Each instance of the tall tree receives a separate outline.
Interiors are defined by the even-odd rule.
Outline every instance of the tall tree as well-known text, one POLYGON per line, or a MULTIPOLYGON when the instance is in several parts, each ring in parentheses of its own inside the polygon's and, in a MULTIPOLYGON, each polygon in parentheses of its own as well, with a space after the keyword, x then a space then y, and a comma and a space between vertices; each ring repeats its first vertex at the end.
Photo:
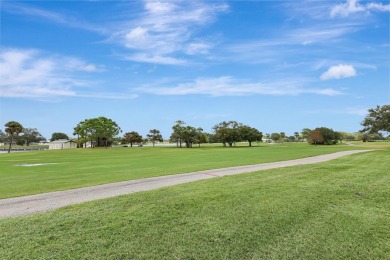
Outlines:
POLYGON ((219 142, 223 143, 223 146, 226 146, 227 143, 232 148, 233 144, 241 140, 240 134, 239 131, 239 127, 243 125, 235 121, 223 121, 213 127, 214 132, 216 137, 219 142))
POLYGON ((294 132, 294 136, 295 142, 298 142, 299 138, 299 136, 300 136, 298 132, 294 132))
POLYGON ((312 130, 308 128, 303 128, 301 132, 301 134, 302 138, 307 140, 308 138, 309 140, 310 134, 312 130))
POLYGON ((280 139, 283 144, 284 141, 286 136, 285 132, 281 132, 280 135, 280 139))
POLYGON ((365 118, 363 122, 361 123, 364 128, 360 132, 370 134, 377 133, 380 131, 385 131, 390 133, 390 105, 384 105, 382 106, 377 106, 376 108, 372 108, 368 110, 368 114, 365 118))
POLYGON ((97 117, 99 118, 86 119, 78 124, 74 129, 74 134, 76 134, 84 140, 85 142, 90 141, 92 147, 107 147, 111 145, 115 138, 121 131, 120 127, 118 126, 116 122, 108 118, 104 117, 97 117))
POLYGON ((274 142, 275 140, 275 142, 280 140, 280 134, 278 133, 271 133, 270 139, 271 138, 274 142))
POLYGON ((182 147, 183 137, 185 129, 185 122, 181 120, 177 120, 173 126, 172 129, 173 129, 173 133, 171 134, 170 141, 175 142, 176 142, 178 147, 182 147))
POLYGON ((28 146, 29 146, 31 142, 37 142, 45 140, 45 138, 40 134, 36 128, 24 128, 22 132, 22 134, 19 138, 23 140, 26 144, 28 146))
POLYGON ((59 132, 54 132, 56 133, 53 133, 51 138, 50 141, 53 141, 63 139, 69 140, 69 138, 67 134, 59 132))
POLYGON ((196 130, 197 132, 196 141, 194 142, 197 142, 200 148, 200 144, 202 143, 205 143, 206 141, 206 137, 204 133, 202 128, 200 127, 199 126, 196 130))
POLYGON ((154 148, 156 142, 160 141, 161 143, 163 140, 162 136, 159 130, 155 129, 151 129, 147 135, 148 139, 152 142, 154 148))
POLYGON ((127 144, 129 143, 131 146, 132 148, 134 142, 135 143, 142 143, 143 139, 141 135, 137 132, 133 131, 131 132, 129 132, 125 133, 122 139, 122 143, 127 144))
POLYGON ((252 142, 258 141, 262 141, 262 133, 255 128, 245 125, 243 125, 239 127, 239 132, 242 140, 248 141, 250 147, 251 145, 252 147, 252 142))
POLYGON ((10 153, 13 141, 14 141, 14 137, 16 136, 23 131, 23 126, 19 123, 15 121, 11 121, 5 124, 5 132, 9 134, 10 138, 10 142, 9 146, 8 153, 10 153))

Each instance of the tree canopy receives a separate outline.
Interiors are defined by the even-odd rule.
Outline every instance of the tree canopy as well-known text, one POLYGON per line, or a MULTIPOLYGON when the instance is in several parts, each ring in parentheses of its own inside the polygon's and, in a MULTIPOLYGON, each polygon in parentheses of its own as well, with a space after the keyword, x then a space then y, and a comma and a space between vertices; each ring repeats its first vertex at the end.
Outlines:
POLYGON ((147 135, 148 139, 152 142, 153 146, 155 146, 155 143, 160 141, 161 143, 163 140, 162 136, 159 130, 155 129, 151 129, 147 135))
POLYGON ((16 136, 23 131, 23 127, 19 122, 13 121, 11 121, 5 124, 5 131, 10 137, 10 141, 9 146, 8 153, 10 153, 13 141, 14 141, 14 137, 16 136))
POLYGON ((333 144, 337 144, 341 137, 341 135, 333 130, 325 127, 320 127, 311 131, 309 137, 309 143, 317 145, 318 144, 324 144, 328 145, 333 144))
POLYGON ((63 139, 69 140, 69 138, 67 134, 60 132, 54 132, 52 135, 51 139, 49 140, 52 141, 63 139))
POLYGON ((223 121, 213 127, 216 139, 220 142, 225 146, 228 144, 230 147, 235 143, 239 141, 240 141, 240 137, 239 128, 242 125, 235 121, 223 121))
POLYGON ((192 126, 188 126, 184 121, 179 120, 174 123, 173 128, 172 126, 173 131, 170 137, 170 141, 172 142, 176 142, 177 143, 177 147, 182 147, 182 143, 184 142, 185 143, 187 148, 191 148, 192 147, 194 143, 198 143, 200 147, 200 143, 205 142, 205 137, 203 131, 204 130, 200 127, 196 128, 192 126))
POLYGON ((18 141, 23 144, 25 144, 28 146, 29 146, 31 142, 39 142, 45 140, 45 138, 40 134, 36 128, 24 128, 21 134, 18 138, 18 141))
POLYGON ((378 133, 380 131, 390 132, 390 105, 384 105, 382 106, 377 106, 376 108, 372 108, 368 110, 368 114, 365 118, 362 123, 361 123, 364 128, 360 131, 363 133, 370 134, 378 133))
POLYGON ((121 141, 123 145, 124 144, 130 144, 131 148, 133 145, 133 143, 142 143, 143 141, 142 134, 141 136, 138 132, 132 131, 133 132, 129 132, 125 133, 121 141))
POLYGON ((262 133, 257 129, 244 124, 233 121, 223 121, 213 127, 214 132, 216 140, 220 142, 225 146, 228 144, 231 147, 235 143, 241 141, 247 141, 249 144, 249 146, 252 146, 252 142, 257 141, 262 141, 262 133))
POLYGON ((258 142, 262 141, 262 132, 261 132, 255 128, 245 125, 243 125, 239 127, 239 132, 242 140, 247 141, 249 144, 249 146, 252 146, 252 142, 258 142))
POLYGON ((97 117, 99 118, 86 119, 78 124, 74 129, 74 135, 78 135, 78 142, 81 147, 83 143, 90 142, 92 147, 106 147, 111 146, 114 139, 121 131, 121 130, 117 123, 110 119, 105 117, 97 117))

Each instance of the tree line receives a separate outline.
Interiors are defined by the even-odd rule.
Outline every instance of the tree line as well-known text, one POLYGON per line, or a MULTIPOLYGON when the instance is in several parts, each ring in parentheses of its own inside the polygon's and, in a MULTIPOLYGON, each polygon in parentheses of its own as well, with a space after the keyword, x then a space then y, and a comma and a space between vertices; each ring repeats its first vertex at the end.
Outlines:
MULTIPOLYGON (((368 114, 361 124, 364 128, 359 133, 353 134, 342 132, 338 132, 326 127, 319 127, 314 129, 304 128, 301 133, 295 132, 293 136, 286 136, 285 132, 266 134, 264 136, 262 132, 255 128, 236 121, 223 121, 217 124, 212 127, 212 133, 204 132, 202 128, 188 125, 183 121, 179 120, 174 122, 169 140, 171 143, 176 143, 177 147, 184 147, 191 148, 196 143, 199 147, 201 143, 221 143, 225 146, 231 147, 237 142, 246 141, 251 147, 253 142, 262 142, 263 138, 277 142, 294 141, 307 141, 311 144, 316 145, 327 145, 334 144, 344 140, 360 140, 364 141, 379 140, 385 140, 383 132, 390 132, 390 105, 383 105, 368 110, 368 114)), ((122 144, 137 144, 141 145, 146 142, 152 142, 153 146, 158 142, 163 142, 162 135, 158 129, 151 129, 144 139, 138 132, 134 131, 124 133, 123 137, 117 137, 122 131, 115 121, 105 117, 100 117, 83 120, 74 127, 73 135, 77 137, 74 141, 76 141, 79 147, 86 147, 88 143, 92 147, 109 147, 115 142, 119 142, 122 144)), ((11 121, 5 124, 5 134, 0 129, 0 142, 9 142, 9 153, 13 143, 22 145, 45 140, 36 128, 24 128, 19 122, 11 121)), ((55 132, 52 136, 51 141, 62 139, 70 139, 65 133, 55 132)))

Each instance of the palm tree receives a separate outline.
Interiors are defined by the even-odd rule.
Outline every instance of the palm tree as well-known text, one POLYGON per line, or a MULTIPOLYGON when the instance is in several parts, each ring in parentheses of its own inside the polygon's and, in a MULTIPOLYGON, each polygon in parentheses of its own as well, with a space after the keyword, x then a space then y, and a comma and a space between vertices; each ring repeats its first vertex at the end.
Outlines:
POLYGON ((299 139, 299 133, 298 132, 294 132, 295 141, 297 142, 299 139))
POLYGON ((9 134, 11 137, 10 143, 8 151, 8 153, 10 153, 12 144, 13 142, 14 136, 17 135, 23 131, 23 127, 20 123, 13 121, 11 121, 5 124, 5 132, 9 134))

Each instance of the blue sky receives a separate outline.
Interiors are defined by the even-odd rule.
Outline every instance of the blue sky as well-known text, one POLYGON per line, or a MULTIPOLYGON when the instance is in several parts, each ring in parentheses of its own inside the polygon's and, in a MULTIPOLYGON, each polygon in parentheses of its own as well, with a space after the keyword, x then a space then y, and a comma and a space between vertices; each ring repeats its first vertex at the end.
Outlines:
POLYGON ((390 38, 389 34, 390 6, 388 1, 253 1, 188 1, 182 0, 154 1, 1 1, 0 100, 0 125, 12 120, 20 122, 24 127, 36 128, 48 139, 53 132, 64 132, 71 136, 78 122, 88 118, 104 116, 116 121, 124 132, 136 131, 145 136, 151 128, 158 128, 166 139, 170 136, 172 124, 177 120, 183 120, 189 125, 211 132, 212 126, 224 120, 235 120, 257 128, 264 133, 283 132, 290 135, 305 128, 328 127, 338 131, 356 132, 361 129, 360 124, 369 108, 390 103, 390 38))

